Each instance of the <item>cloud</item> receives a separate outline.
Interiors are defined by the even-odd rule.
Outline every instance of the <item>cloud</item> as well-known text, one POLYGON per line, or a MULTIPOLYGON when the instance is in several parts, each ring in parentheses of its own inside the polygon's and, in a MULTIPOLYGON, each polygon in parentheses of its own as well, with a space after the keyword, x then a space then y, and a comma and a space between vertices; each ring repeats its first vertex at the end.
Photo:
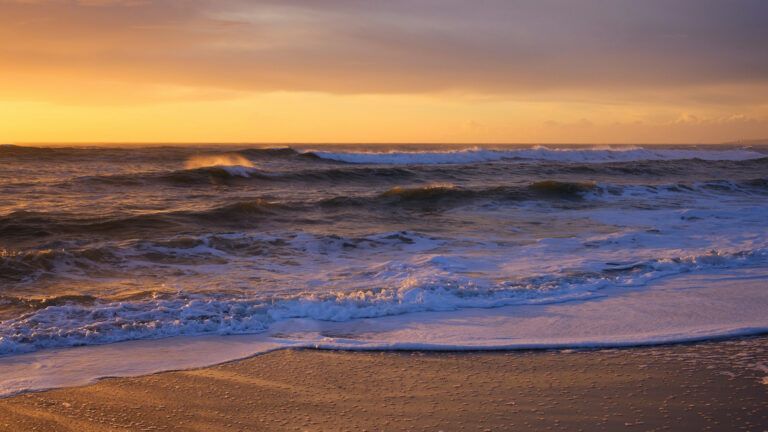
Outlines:
POLYGON ((44 82, 70 83, 86 88, 93 82, 116 82, 139 86, 203 87, 227 91, 310 91, 345 94, 450 92, 482 95, 578 97, 588 94, 606 99, 653 99, 660 93, 678 98, 712 97, 715 104, 723 101, 713 89, 723 89, 735 104, 754 104, 768 97, 768 56, 763 45, 768 38, 768 3, 760 0, 489 0, 485 1, 429 0, 326 0, 321 3, 307 0, 78 0, 0 0, 0 82, 0 98, 20 93, 43 98, 62 96, 44 82))

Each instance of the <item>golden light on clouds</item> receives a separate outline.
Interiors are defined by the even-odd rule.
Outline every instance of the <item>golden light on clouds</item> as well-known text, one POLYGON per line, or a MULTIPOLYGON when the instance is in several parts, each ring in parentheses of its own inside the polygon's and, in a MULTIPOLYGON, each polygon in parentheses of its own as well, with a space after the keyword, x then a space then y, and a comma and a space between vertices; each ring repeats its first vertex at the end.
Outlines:
POLYGON ((677 142, 717 142, 768 137, 768 55, 763 47, 768 31, 760 18, 768 14, 768 6, 759 1, 655 1, 577 2, 551 0, 540 2, 393 1, 389 2, 330 0, 321 8, 311 1, 114 0, 110 1, 0 0, 0 141, 15 142, 677 142))

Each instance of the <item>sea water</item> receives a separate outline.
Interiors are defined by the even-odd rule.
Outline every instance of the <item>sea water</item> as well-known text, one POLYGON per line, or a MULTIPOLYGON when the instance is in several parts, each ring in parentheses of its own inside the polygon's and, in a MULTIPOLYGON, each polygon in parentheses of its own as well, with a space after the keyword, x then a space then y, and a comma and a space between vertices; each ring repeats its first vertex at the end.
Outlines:
POLYGON ((683 341, 766 332, 768 320, 768 148, 731 146, 348 146, 213 146, 49 147, 0 146, 0 394, 83 383, 102 376, 129 375, 211 364, 273 349, 298 346, 344 349, 494 349, 615 346, 683 341))

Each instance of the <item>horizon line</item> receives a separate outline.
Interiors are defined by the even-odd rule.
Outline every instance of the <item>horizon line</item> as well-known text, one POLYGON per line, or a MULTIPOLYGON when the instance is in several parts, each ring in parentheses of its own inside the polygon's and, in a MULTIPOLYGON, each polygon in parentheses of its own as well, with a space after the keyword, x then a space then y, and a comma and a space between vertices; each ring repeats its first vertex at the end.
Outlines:
POLYGON ((220 142, 214 141, 28 141, 0 142, 0 146, 71 146, 75 145, 82 146, 125 146, 132 145, 155 146, 205 146, 272 145, 288 146, 295 145, 301 146, 308 145, 409 145, 478 146, 510 146, 555 145, 572 146, 595 145, 611 145, 624 146, 635 145, 639 146, 676 145, 768 145, 768 138, 764 139, 748 139, 717 142, 446 142, 431 141, 427 142, 409 141, 394 141, 390 142, 380 141, 341 141, 337 142, 329 141, 308 142, 296 141, 224 141, 220 142))

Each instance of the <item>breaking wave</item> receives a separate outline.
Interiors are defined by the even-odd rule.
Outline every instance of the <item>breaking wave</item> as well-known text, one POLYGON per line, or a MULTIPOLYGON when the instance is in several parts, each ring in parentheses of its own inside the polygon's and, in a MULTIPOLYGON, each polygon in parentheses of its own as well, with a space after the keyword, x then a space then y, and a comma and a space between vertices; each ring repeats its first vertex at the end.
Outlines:
POLYGON ((44 348, 110 343, 119 341, 184 335, 257 333, 264 331, 274 322, 291 318, 307 318, 326 321, 341 321, 427 311, 448 311, 469 308, 490 308, 518 304, 542 304, 587 297, 606 287, 641 286, 655 279, 681 273, 718 268, 734 268, 759 264, 763 266, 768 256, 768 249, 757 249, 733 253, 714 251, 704 255, 664 258, 632 263, 606 263, 602 271, 585 271, 488 284, 464 278, 441 278, 422 280, 405 277, 392 286, 375 286, 368 289, 332 292, 309 292, 293 295, 234 296, 178 293, 172 296, 120 300, 96 299, 90 296, 64 296, 48 300, 31 300, 0 298, 4 302, 14 301, 30 303, 32 311, 4 322, 0 332, 0 355, 31 351, 44 348))
POLYGON ((342 152, 312 151, 308 153, 322 159, 353 164, 388 164, 397 165, 420 164, 466 164, 518 159, 572 163, 595 163, 697 159, 711 161, 735 161, 766 158, 768 155, 748 149, 713 150, 700 148, 694 149, 679 149, 630 147, 604 148, 551 148, 539 146, 533 148, 502 150, 494 150, 475 147, 467 149, 450 151, 386 152, 342 152))

